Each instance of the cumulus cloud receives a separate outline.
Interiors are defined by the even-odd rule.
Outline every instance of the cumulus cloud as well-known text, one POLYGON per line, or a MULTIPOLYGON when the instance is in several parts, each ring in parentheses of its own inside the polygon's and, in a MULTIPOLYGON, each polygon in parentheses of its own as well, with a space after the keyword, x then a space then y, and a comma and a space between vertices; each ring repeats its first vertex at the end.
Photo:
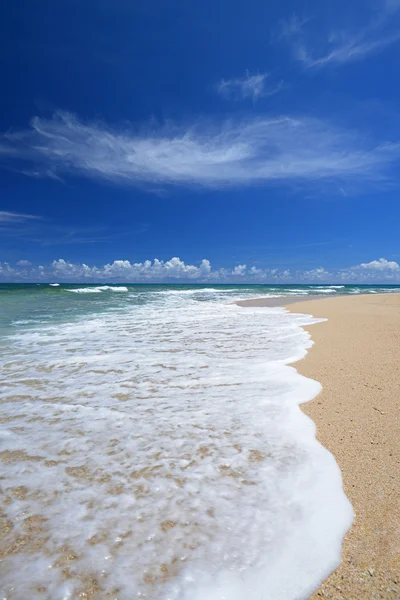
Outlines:
POLYGON ((49 172, 67 173, 124 184, 159 186, 165 184, 219 188, 257 184, 265 182, 314 182, 323 180, 382 181, 390 165, 400 159, 400 142, 377 143, 353 132, 337 128, 322 120, 314 118, 263 117, 237 122, 229 121, 217 126, 203 124, 184 128, 170 124, 140 132, 131 130, 119 131, 111 129, 100 123, 83 123, 71 114, 58 113, 51 120, 34 118, 30 129, 3 135, 10 151, 8 158, 14 161, 17 155, 22 164, 32 163, 35 172, 47 176, 49 172))
POLYGON ((32 263, 28 260, 20 260, 15 264, 18 266, 31 266, 32 263))
POLYGON ((61 258, 53 261, 50 265, 31 266, 28 261, 22 261, 13 268, 6 262, 0 262, 0 277, 1 281, 98 282, 124 282, 129 283, 142 282, 165 283, 172 282, 193 283, 197 282, 208 283, 304 283, 331 283, 335 282, 352 283, 365 283, 400 282, 400 267, 398 263, 383 258, 351 267, 340 269, 326 269, 322 267, 306 270, 292 271, 288 269, 264 268, 242 264, 229 268, 212 268, 210 261, 206 258, 195 265, 186 263, 177 256, 165 261, 157 258, 140 262, 132 262, 126 259, 115 260, 102 266, 91 266, 84 263, 74 263, 61 258))
POLYGON ((373 284, 377 282, 400 283, 400 266, 397 262, 388 260, 384 258, 383 258, 359 264, 346 269, 342 269, 338 272, 338 276, 342 281, 347 282, 355 281, 373 284))
POLYGON ((394 261, 389 261, 383 258, 378 259, 380 260, 374 260, 368 263, 361 263, 360 266, 363 269, 372 270, 385 271, 397 271, 400 269, 400 265, 394 261))
POLYGON ((260 98, 273 95, 279 92, 283 85, 282 81, 273 85, 268 85, 268 80, 269 74, 265 73, 252 75, 247 71, 245 76, 241 78, 222 79, 217 86, 217 90, 220 95, 227 99, 234 99, 234 100, 250 98, 255 102, 260 98))
POLYGON ((10 266, 8 262, 0 262, 0 276, 3 278, 12 278, 16 275, 18 275, 18 273, 10 266))
POLYGON ((142 263, 131 263, 126 260, 118 260, 104 266, 104 272, 112 276, 119 276, 123 275, 141 279, 163 280, 164 279, 197 279, 205 277, 210 273, 211 269, 209 260, 203 260, 199 267, 185 264, 180 258, 175 257, 165 262, 156 258, 154 261, 147 260, 142 263))
MULTIPOLYGON (((266 275, 265 271, 262 269, 253 266, 249 269, 249 273, 250 275, 260 279, 263 279, 266 275)), ((269 274, 274 275, 276 270, 274 270, 269 272, 271 273, 269 274)))
POLYGON ((322 267, 319 267, 314 269, 305 271, 302 273, 302 277, 304 280, 317 281, 326 281, 330 280, 333 276, 330 272, 326 270, 322 267))
MULTIPOLYGON (((19 280, 64 281, 69 282, 77 281, 98 282, 104 281, 109 282, 188 282, 223 283, 246 280, 253 281, 260 281, 268 279, 278 281, 283 277, 287 277, 289 272, 280 272, 276 269, 260 269, 253 266, 247 270, 247 266, 243 264, 230 269, 223 268, 213 269, 209 260, 204 258, 198 265, 187 264, 178 257, 174 257, 169 260, 154 259, 141 262, 132 262, 128 260, 115 260, 102 266, 90 266, 84 263, 74 263, 61 258, 53 261, 48 267, 42 265, 28 269, 13 269, 6 263, 0 263, 0 277, 19 280)), ((30 261, 19 261, 25 263, 18 266, 23 266, 30 261)))
POLYGON ((232 274, 236 275, 243 276, 246 274, 246 269, 247 267, 244 263, 243 265, 239 265, 234 268, 232 272, 232 274))
POLYGON ((116 260, 101 267, 91 267, 86 264, 77 264, 71 263, 63 259, 53 260, 51 267, 51 273, 60 278, 74 280, 79 279, 104 280, 145 281, 182 280, 191 280, 206 279, 210 276, 212 271, 210 261, 206 259, 202 260, 199 266, 184 264, 186 263, 176 256, 167 261, 160 260, 156 258, 152 261, 148 260, 141 262, 132 263, 128 260, 116 260))

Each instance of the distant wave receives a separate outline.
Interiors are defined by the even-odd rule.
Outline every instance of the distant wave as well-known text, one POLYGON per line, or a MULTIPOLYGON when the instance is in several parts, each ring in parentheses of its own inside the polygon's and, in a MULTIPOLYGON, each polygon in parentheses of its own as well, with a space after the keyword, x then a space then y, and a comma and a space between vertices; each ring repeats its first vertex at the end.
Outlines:
POLYGON ((109 286, 105 285, 107 286, 101 286, 98 288, 100 291, 104 291, 123 292, 128 292, 128 288, 124 286, 109 286))
POLYGON ((343 285, 321 285, 319 286, 312 286, 314 290, 315 289, 328 289, 326 288, 333 289, 338 289, 346 287, 343 285))
POLYGON ((69 289, 65 290, 67 291, 75 293, 100 293, 104 291, 121 292, 128 292, 128 288, 124 286, 97 286, 95 287, 79 288, 73 289, 69 289))
POLYGON ((343 285, 313 285, 312 287, 315 289, 324 289, 328 288, 337 289, 337 290, 345 286, 343 285))
POLYGON ((224 293, 237 293, 237 288, 233 289, 227 289, 205 288, 197 288, 199 289, 179 290, 160 290, 153 292, 156 294, 180 295, 186 294, 191 295, 191 294, 206 293, 219 293, 217 294, 224 293))
POLYGON ((58 283, 50 283, 49 285, 52 287, 58 287, 61 285, 58 283))

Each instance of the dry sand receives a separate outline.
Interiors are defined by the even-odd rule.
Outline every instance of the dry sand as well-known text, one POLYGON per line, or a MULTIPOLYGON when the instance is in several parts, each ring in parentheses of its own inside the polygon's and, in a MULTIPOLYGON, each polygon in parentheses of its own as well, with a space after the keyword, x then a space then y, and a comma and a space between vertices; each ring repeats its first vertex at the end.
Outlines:
POLYGON ((301 406, 317 425, 317 437, 334 455, 342 471, 345 491, 355 510, 355 521, 344 542, 341 566, 322 585, 312 598, 316 600, 323 598, 347 600, 400 599, 400 435, 399 416, 400 394, 400 294, 347 296, 291 303, 287 310, 311 314, 316 317, 327 317, 328 321, 307 327, 315 344, 305 359, 295 365, 299 372, 322 383, 323 391, 314 401, 301 406))

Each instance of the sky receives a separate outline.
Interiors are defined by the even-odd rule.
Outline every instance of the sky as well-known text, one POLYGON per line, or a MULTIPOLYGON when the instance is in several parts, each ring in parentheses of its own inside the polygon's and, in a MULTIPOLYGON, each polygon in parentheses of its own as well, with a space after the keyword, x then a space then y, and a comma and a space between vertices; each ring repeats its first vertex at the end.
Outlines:
POLYGON ((0 73, 2 84, 0 123, 0 281, 199 281, 243 283, 314 282, 400 283, 400 109, 400 0, 307 1, 207 0, 196 2, 149 0, 57 0, 15 0, 0 6, 0 73))

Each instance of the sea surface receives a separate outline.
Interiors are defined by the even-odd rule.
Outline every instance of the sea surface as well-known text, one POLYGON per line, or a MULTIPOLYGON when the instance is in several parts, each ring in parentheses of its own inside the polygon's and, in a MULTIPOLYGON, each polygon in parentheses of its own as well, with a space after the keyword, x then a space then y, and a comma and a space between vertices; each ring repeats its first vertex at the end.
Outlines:
POLYGON ((400 291, 396 286, 269 286, 6 284, 0 286, 0 337, 1 393, 0 433, 1 497, 0 589, 4 600, 70 600, 78 598, 117 600, 302 600, 339 564, 342 539, 352 520, 352 509, 342 489, 341 474, 333 456, 315 440, 315 425, 299 410, 299 404, 317 396, 321 384, 299 375, 291 363, 303 357, 313 343, 302 327, 318 321, 311 316, 291 314, 281 308, 240 308, 234 300, 261 297, 355 294, 400 291))

